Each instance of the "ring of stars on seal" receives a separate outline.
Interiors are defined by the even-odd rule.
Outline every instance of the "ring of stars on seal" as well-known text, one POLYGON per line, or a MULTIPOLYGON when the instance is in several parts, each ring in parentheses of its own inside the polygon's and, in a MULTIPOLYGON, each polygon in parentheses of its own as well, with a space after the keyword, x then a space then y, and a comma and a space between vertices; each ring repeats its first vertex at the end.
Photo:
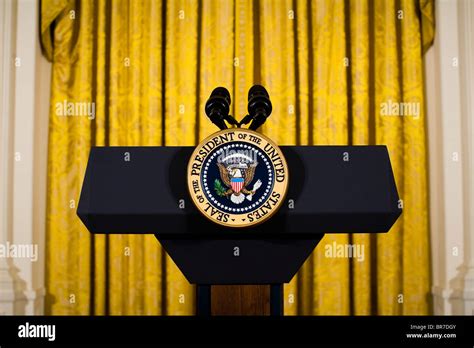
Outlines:
POLYGON ((203 215, 214 222, 228 227, 247 227, 263 222, 272 216, 279 208, 286 194, 288 183, 288 170, 285 158, 277 145, 268 138, 256 132, 246 129, 234 128, 217 132, 204 140, 195 148, 188 165, 188 188, 194 204, 203 215))

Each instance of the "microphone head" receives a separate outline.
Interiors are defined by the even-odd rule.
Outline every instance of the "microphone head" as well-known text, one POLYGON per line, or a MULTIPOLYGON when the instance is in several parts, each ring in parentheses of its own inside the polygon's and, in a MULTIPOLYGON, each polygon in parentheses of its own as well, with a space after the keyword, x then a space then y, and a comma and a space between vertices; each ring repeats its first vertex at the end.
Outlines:
POLYGON ((248 99, 249 101, 254 97, 259 95, 269 98, 269 95, 266 89, 261 85, 253 85, 249 90, 248 95, 248 99))
POLYGON ((221 97, 225 99, 230 106, 231 102, 231 97, 229 91, 224 87, 216 87, 212 92, 210 97, 217 96, 221 97))
POLYGON ((229 114, 230 106, 231 103, 230 94, 226 88, 222 87, 216 87, 212 92, 205 106, 205 111, 207 115, 211 118, 211 114, 217 113, 223 118, 229 114))
POLYGON ((271 114, 272 110, 272 105, 267 90, 263 86, 259 85, 255 85, 250 88, 248 95, 248 111, 251 116, 254 117, 258 114, 265 114, 265 117, 267 117, 271 114))

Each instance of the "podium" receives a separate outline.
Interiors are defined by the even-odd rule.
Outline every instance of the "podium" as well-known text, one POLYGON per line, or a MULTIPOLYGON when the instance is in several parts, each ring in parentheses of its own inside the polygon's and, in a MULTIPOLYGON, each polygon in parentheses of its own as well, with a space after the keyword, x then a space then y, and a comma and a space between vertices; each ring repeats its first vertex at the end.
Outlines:
POLYGON ((255 227, 235 229, 214 224, 199 213, 191 201, 186 182, 186 167, 194 147, 92 147, 90 154, 77 211, 79 217, 91 233, 108 234, 154 234, 189 282, 197 285, 197 313, 203 315, 210 314, 210 286, 222 284, 229 285, 262 284, 271 285, 270 306, 272 315, 281 315, 283 311, 283 283, 289 282, 326 233, 387 233, 402 212, 387 148, 382 146, 281 146, 290 172, 288 191, 284 204, 271 219, 255 227))

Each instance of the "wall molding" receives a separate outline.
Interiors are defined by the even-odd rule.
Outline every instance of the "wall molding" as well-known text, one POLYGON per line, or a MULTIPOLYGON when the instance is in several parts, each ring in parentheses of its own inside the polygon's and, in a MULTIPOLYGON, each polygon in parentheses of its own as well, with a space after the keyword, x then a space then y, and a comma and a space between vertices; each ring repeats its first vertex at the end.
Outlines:
POLYGON ((425 57, 425 72, 426 80, 428 144, 429 148, 430 210, 433 294, 434 314, 474 314, 474 271, 473 267, 474 239, 473 204, 474 200, 472 170, 474 151, 472 140, 474 136, 472 125, 474 112, 472 102, 474 87, 474 64, 473 39, 474 4, 469 0, 452 1, 448 0, 439 0, 435 2, 436 14, 436 34, 434 44, 425 57))
MULTIPOLYGON (((0 243, 4 244, 11 239, 11 206, 10 206, 12 191, 11 189, 12 175, 11 155, 12 151, 12 137, 14 102, 12 90, 14 90, 14 69, 12 69, 12 57, 15 50, 16 12, 16 1, 4 1, 0 3, 0 16, 2 25, 0 39, 0 60, 1 64, 0 77, 0 103, 1 111, 0 134, 0 243)), ((0 314, 14 314, 16 303, 21 294, 17 292, 17 285, 13 273, 15 266, 13 260, 2 257, 0 259, 0 314)))
POLYGON ((48 117, 49 107, 50 65, 42 55, 39 40, 39 2, 27 0, 0 1, 0 16, 2 20, 1 49, 1 109, 2 113, 0 133, 0 242, 4 245, 24 245, 37 246, 38 258, 35 263, 28 258, 0 258, 0 313, 7 314, 43 315, 45 290, 44 284, 45 264, 44 252, 45 234, 48 117))

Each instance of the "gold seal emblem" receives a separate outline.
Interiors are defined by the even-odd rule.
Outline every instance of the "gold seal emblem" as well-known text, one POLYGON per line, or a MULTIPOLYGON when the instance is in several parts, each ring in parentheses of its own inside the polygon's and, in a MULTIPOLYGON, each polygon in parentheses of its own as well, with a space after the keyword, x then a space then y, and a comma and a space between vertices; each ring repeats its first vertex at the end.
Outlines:
POLYGON ((187 172, 188 188, 193 201, 200 212, 206 217, 216 223, 231 227, 249 227, 263 222, 269 218, 279 209, 286 195, 288 183, 288 167, 282 151, 275 143, 265 136, 254 131, 242 128, 231 128, 214 133, 199 144, 194 151, 189 161, 187 172))

